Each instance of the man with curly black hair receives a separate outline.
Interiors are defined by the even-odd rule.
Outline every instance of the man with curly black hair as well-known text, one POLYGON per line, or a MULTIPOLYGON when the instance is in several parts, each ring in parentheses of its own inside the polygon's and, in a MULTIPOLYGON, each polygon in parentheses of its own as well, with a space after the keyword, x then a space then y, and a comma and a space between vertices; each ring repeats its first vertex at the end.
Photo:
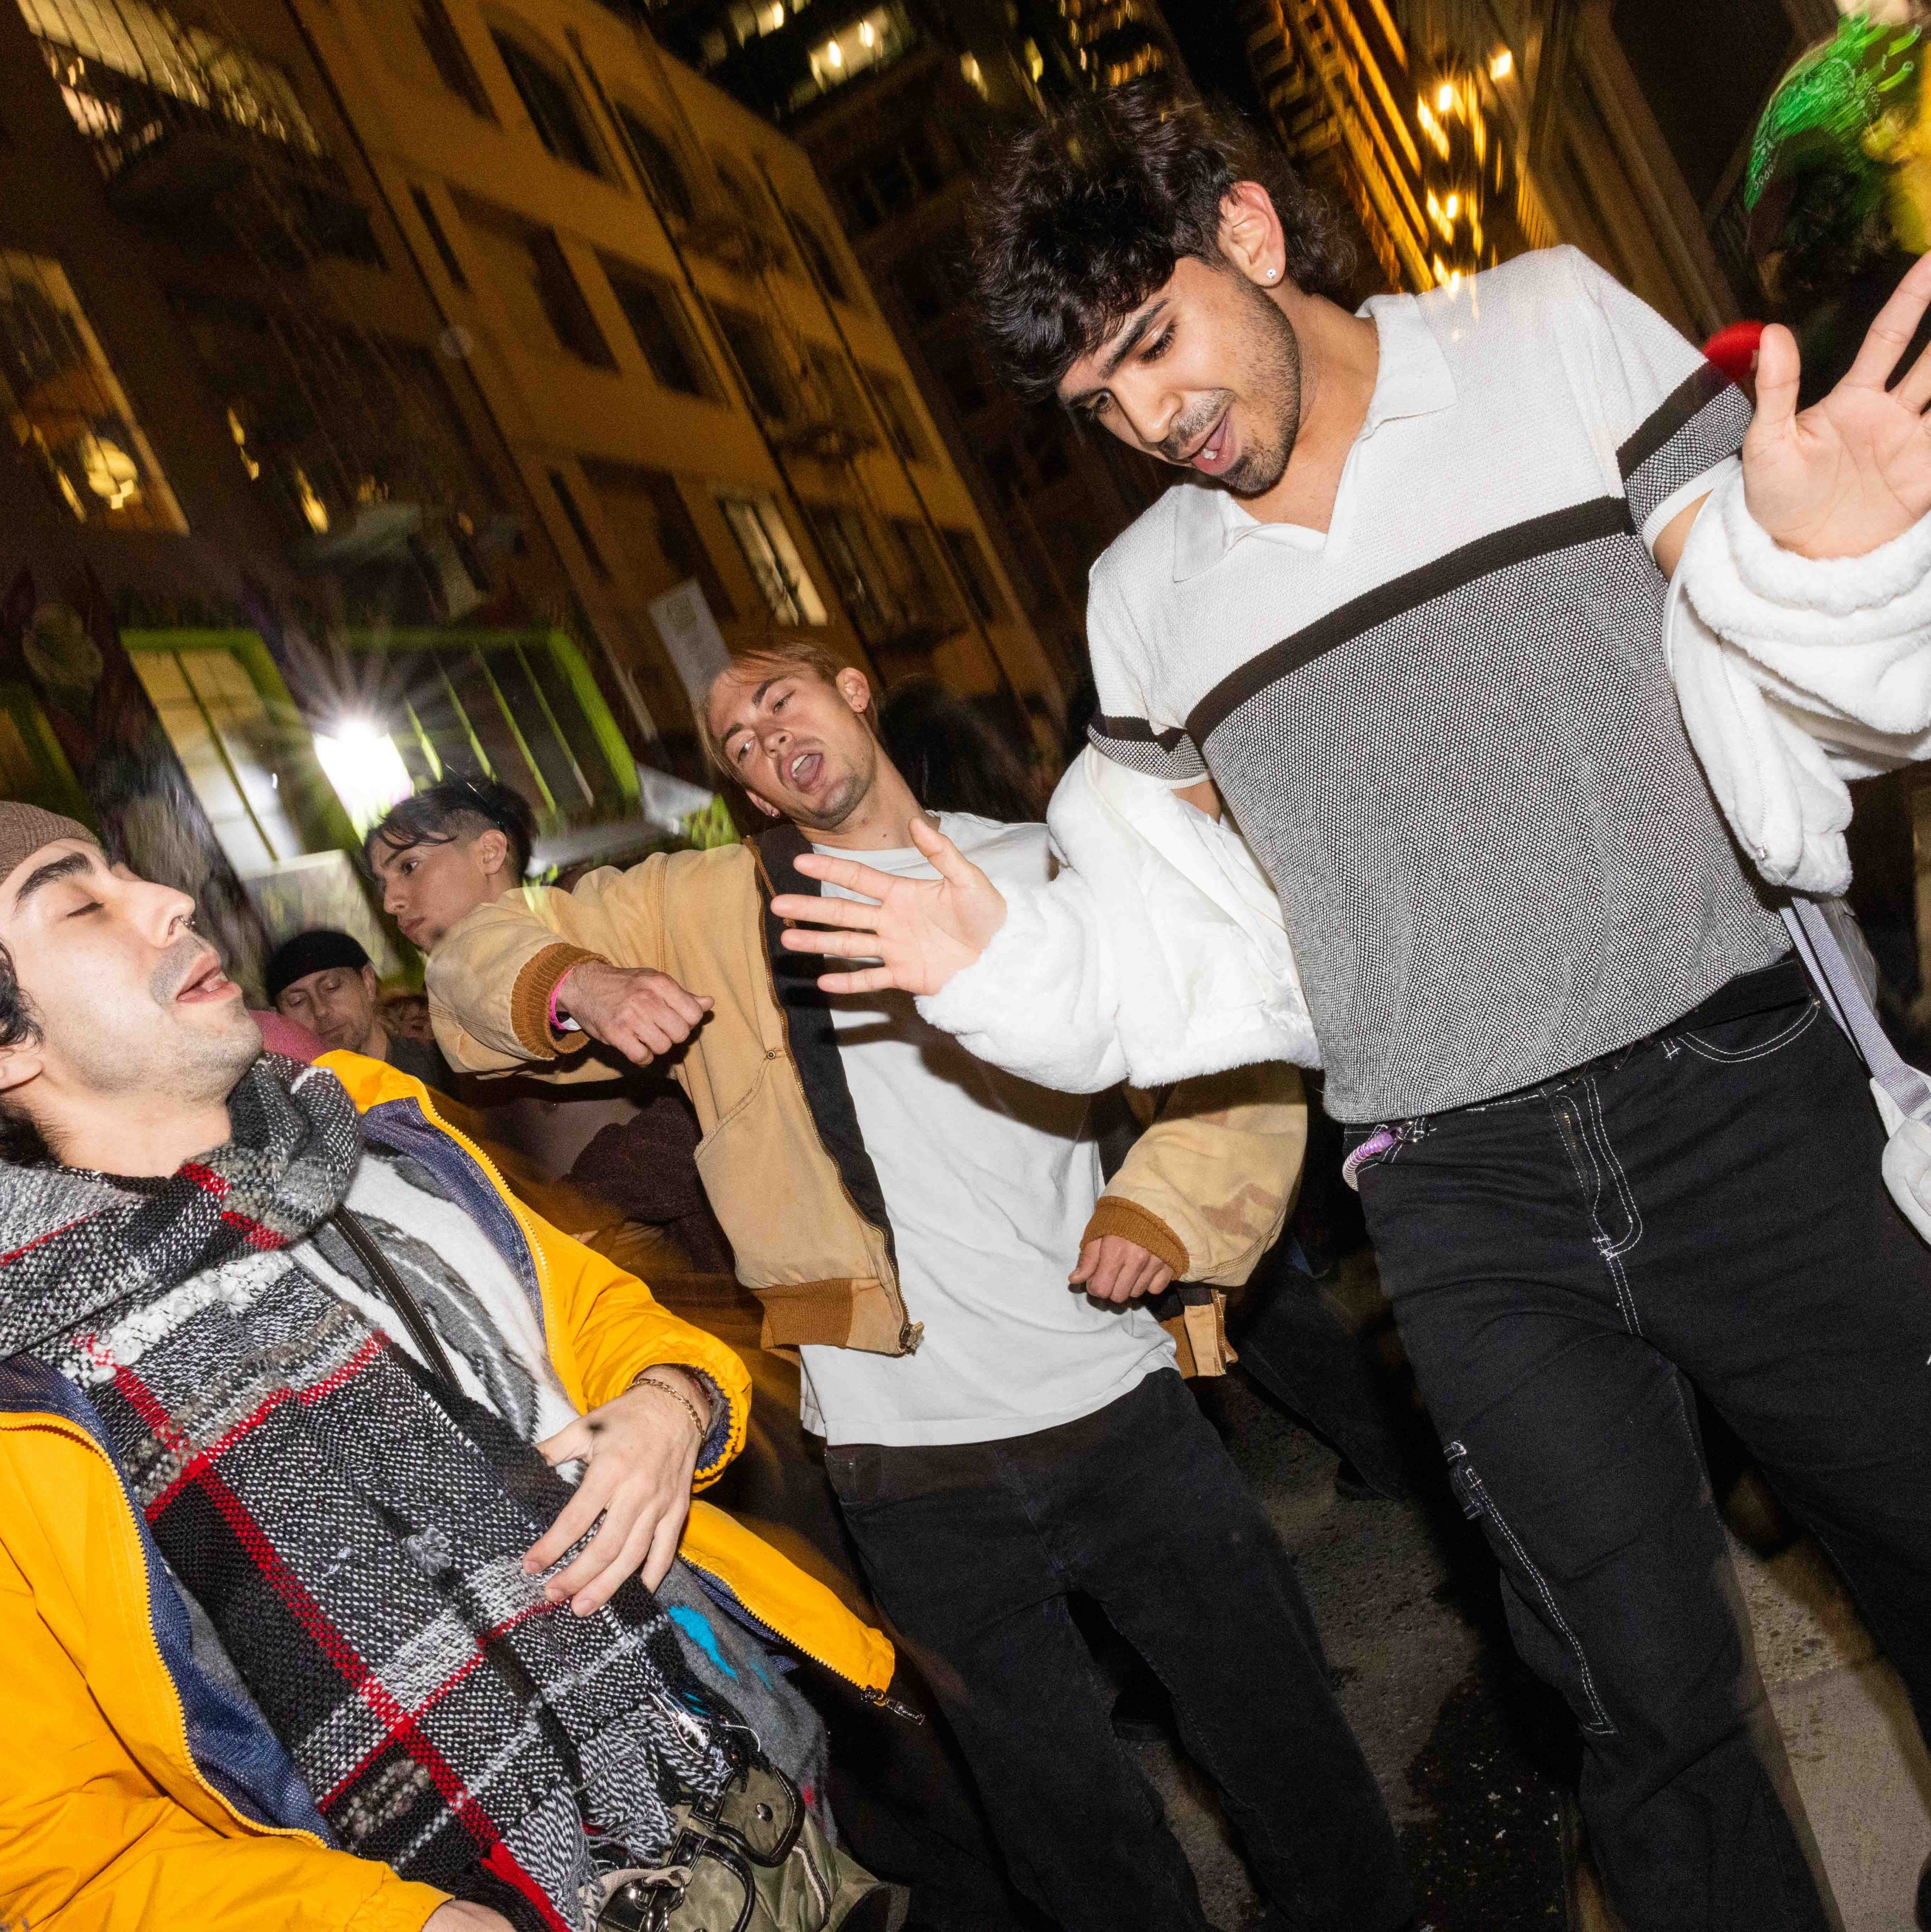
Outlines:
MULTIPOLYGON (((1114 93, 1021 136, 988 175, 978 250, 988 340, 1012 382, 1191 472, 1116 541, 1093 571, 1088 628, 1100 710, 1048 822, 1103 830, 1050 886, 1008 895, 918 820, 911 835, 940 877, 925 883, 822 854, 798 868, 853 897, 780 896, 787 946, 875 962, 822 978, 826 992, 911 991, 924 1017, 1010 1072, 1081 1089, 1187 1050, 1195 1070, 1244 1058, 1318 1058, 1401 1330, 1465 1508, 1495 1548, 1523 1656, 1568 1699, 1585 1735, 1582 1805, 1612 1900, 1631 1928, 1822 1928, 1829 1922, 1780 1796, 1780 1750, 1734 1609, 1735 1587, 1687 1396, 1693 1378, 1838 1562, 1925 1722, 1931 1698, 1931 1259, 1880 1178, 1885 1136, 1857 1056, 1820 1008, 1764 885, 1842 890, 1843 779, 1926 754, 1901 723, 1862 732, 1862 762, 1826 763, 1827 704, 1788 710, 1798 686, 1721 659, 1722 684, 1672 680, 1672 574, 1708 632, 1726 583, 1747 635, 1863 639, 1924 569, 1931 499, 1931 360, 1903 356, 1931 297, 1931 258, 1913 268, 1842 383, 1800 415, 1795 342, 1765 332, 1752 405, 1666 322, 1573 248, 1554 249, 1350 313, 1330 217, 1235 124, 1141 94, 1114 93), (1217 819, 1223 796, 1278 898, 1225 846, 1204 855, 1186 805, 1217 819)), ((1829 659, 1851 702, 1897 653, 1870 647, 1854 667, 1829 659)))

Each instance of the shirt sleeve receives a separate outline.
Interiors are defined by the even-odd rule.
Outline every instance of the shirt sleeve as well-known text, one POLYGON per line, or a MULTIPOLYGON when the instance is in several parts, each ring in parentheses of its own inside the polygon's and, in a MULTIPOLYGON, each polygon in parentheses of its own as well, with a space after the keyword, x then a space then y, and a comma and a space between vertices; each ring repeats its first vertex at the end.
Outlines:
POLYGON ((1099 752, 1130 770, 1177 788, 1192 784, 1207 775, 1204 759, 1180 722, 1160 718, 1147 696, 1144 648, 1116 574, 1103 556, 1090 574, 1087 614, 1089 647, 1099 703, 1088 730, 1089 740, 1099 752))
POLYGON ((1648 548, 1683 508, 1711 489, 1736 464, 1753 412, 1750 402, 1723 372, 1659 314, 1579 250, 1567 250, 1588 308, 1599 350, 1595 358, 1599 393, 1594 400, 1613 442, 1632 522, 1648 548))

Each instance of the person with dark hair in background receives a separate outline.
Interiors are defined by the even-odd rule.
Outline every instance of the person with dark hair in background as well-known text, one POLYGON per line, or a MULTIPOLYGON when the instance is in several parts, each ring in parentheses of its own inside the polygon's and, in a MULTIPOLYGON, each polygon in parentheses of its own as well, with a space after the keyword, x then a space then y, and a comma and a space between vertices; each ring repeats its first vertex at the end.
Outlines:
POLYGON ((1830 1920, 1780 1791, 1787 1768, 1737 1617, 1730 1561, 1687 1396, 1693 1377, 1842 1569, 1927 1730, 1931 1725, 1931 1254, 1885 1188, 1885 1136, 1858 1054, 1826 1016, 1765 888, 1840 829, 1821 699, 1787 794, 1828 808, 1773 828, 1749 811, 1754 756, 1714 735, 1753 687, 1738 651, 1726 715, 1675 675, 1682 604, 1733 585, 1755 635, 1878 638, 1843 674, 1847 703, 1896 658, 1886 625, 1915 622, 1931 500, 1931 357, 1900 360, 1931 302, 1931 257, 1912 268, 1840 385, 1799 413, 1800 355, 1788 331, 1764 332, 1752 405, 1663 320, 1572 248, 1528 254, 1450 286, 1345 308, 1333 218, 1242 125, 1139 89, 1087 98, 1015 140, 987 172, 978 242, 980 310, 1006 380, 1190 472, 1116 541, 1093 571, 1087 627, 1101 707, 1070 784, 1112 809, 1108 860, 1013 896, 915 821, 931 881, 820 855, 799 868, 850 896, 783 896, 786 944, 869 962, 820 979, 832 994, 895 986, 995 1064, 1084 1085, 1165 1038, 1208 1038, 1224 1016, 1213 976, 1248 967, 1303 1001, 1399 1328, 1464 1505, 1495 1550, 1524 1658, 1568 1700, 1585 1738, 1581 1804, 1612 1904, 1633 1928, 1824 1928, 1830 1920), (1185 801, 1217 818, 1223 797, 1274 892, 1182 891, 1153 842, 1185 801), (1165 1004, 1141 999, 1150 881, 1162 890, 1165 1004), (1231 913, 1195 948, 1180 916, 1195 899, 1231 913))
POLYGON ((916 677, 895 684, 878 709, 877 734, 889 757, 928 810, 963 812, 1005 824, 1027 824, 1039 819, 1041 802, 1032 778, 1012 746, 971 700, 956 696, 933 677, 916 677))
POLYGON ((313 1034, 326 1049, 349 1051, 382 1060, 420 1080, 433 1090, 454 1096, 455 1078, 431 1037, 425 1040, 393 1028, 383 1006, 379 981, 364 947, 348 933, 323 928, 307 931, 286 941, 271 954, 265 968, 265 989, 278 1014, 313 1034))

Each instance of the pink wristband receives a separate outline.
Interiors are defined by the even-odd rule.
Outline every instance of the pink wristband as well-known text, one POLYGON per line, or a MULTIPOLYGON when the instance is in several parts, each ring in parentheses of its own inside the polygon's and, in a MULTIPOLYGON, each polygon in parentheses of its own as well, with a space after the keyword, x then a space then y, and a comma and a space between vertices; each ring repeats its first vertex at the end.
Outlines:
POLYGON ((553 986, 547 1001, 547 1014, 549 1026, 553 1032, 581 1031, 578 1022, 559 1016, 557 1008, 557 998, 562 987, 574 970, 574 967, 559 977, 553 986))

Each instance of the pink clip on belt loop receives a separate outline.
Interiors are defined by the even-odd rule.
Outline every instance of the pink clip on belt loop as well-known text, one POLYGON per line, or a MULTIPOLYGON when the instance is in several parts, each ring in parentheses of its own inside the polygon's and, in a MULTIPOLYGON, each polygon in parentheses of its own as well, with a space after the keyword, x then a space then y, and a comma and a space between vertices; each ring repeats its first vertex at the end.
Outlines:
POLYGON ((1363 1168, 1374 1160, 1392 1151, 1399 1144, 1399 1137, 1393 1128, 1385 1126, 1378 1127, 1343 1160, 1342 1177, 1348 1186, 1359 1192, 1358 1175, 1363 1168))

